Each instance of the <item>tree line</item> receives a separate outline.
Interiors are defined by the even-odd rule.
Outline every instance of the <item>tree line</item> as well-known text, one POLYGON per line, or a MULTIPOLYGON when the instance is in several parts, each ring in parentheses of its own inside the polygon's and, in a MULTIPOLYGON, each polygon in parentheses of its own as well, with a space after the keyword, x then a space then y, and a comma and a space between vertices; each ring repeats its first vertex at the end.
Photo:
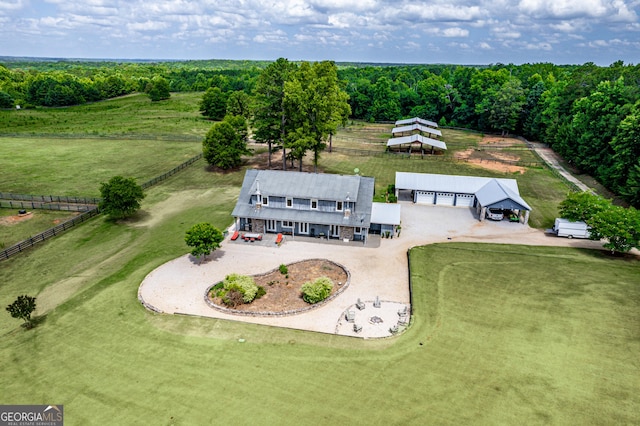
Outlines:
MULTIPOLYGON (((440 125, 467 128, 504 134, 514 133, 548 144, 579 170, 588 173, 633 205, 640 207, 640 65, 626 65, 620 61, 604 67, 589 63, 582 65, 558 65, 546 63, 516 65, 502 64, 482 66, 334 64, 329 77, 323 76, 319 79, 338 88, 336 96, 350 108, 349 118, 370 121, 390 121, 414 116, 437 121, 440 125)), ((311 94, 326 89, 316 85, 317 74, 328 71, 315 65, 281 59, 275 62, 255 61, 198 61, 151 63, 51 62, 7 62, 0 66, 0 107, 28 106, 65 106, 100 100, 135 92, 147 92, 153 100, 167 99, 169 92, 199 91, 205 92, 201 109, 205 116, 221 121, 226 114, 241 115, 252 122, 257 141, 286 148, 285 159, 297 160, 310 150, 316 160, 324 144, 318 136, 332 133, 336 119, 327 119, 328 129, 319 124, 325 118, 311 117, 316 111, 305 106, 322 102, 311 94), (281 109, 279 116, 273 109, 277 103, 281 109), (304 128, 305 135, 294 133, 304 128)), ((344 119, 344 106, 332 110, 344 119)))

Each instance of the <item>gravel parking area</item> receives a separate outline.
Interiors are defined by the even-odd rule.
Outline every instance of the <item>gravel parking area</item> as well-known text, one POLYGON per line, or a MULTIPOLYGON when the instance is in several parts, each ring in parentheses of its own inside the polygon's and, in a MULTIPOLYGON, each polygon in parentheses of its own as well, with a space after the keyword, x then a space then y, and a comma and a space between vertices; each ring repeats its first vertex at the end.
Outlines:
POLYGON ((261 244, 225 240, 221 247, 200 264, 190 255, 181 256, 157 268, 145 277, 139 288, 139 297, 149 309, 168 314, 187 314, 327 333, 370 338, 386 337, 393 334, 388 330, 398 319, 397 311, 410 303, 408 284, 407 250, 414 246, 438 242, 457 241, 601 248, 601 243, 587 240, 568 239, 545 235, 543 231, 530 228, 519 223, 479 221, 473 210, 467 208, 418 205, 402 201, 402 228, 400 238, 384 239, 373 236, 367 245, 332 241, 326 242, 301 238, 287 238, 281 246, 274 245, 275 236, 267 234, 261 244), (312 258, 324 258, 345 266, 351 272, 351 283, 343 293, 331 302, 310 311, 294 315, 275 317, 253 317, 232 315, 212 309, 205 303, 205 292, 210 285, 222 280, 227 274, 236 273, 253 275, 269 271, 281 265, 312 258), (368 302, 365 310, 357 310, 356 324, 362 325, 362 330, 355 334, 352 323, 346 323, 345 312, 353 309, 358 299, 368 302), (376 309, 383 323, 373 323, 368 320, 376 309), (371 307, 376 298, 382 301, 384 309, 371 307))

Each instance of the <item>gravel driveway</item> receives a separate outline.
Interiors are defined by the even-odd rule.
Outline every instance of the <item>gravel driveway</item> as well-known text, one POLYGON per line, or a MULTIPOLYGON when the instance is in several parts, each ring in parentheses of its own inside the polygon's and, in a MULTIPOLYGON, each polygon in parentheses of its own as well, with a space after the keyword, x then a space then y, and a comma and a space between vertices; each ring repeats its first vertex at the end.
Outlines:
POLYGON ((365 247, 357 243, 328 244, 315 241, 288 238, 279 248, 273 243, 275 236, 268 234, 260 245, 225 239, 221 247, 200 264, 189 255, 182 256, 159 267, 146 276, 139 288, 139 297, 148 307, 159 312, 187 314, 327 333, 368 337, 383 337, 391 335, 389 328, 398 322, 398 311, 409 304, 407 250, 414 246, 437 242, 458 241, 601 248, 601 242, 553 237, 518 223, 478 221, 474 211, 466 208, 419 205, 402 201, 402 229, 400 238, 378 240, 377 247, 365 247), (253 317, 233 315, 211 309, 204 300, 206 289, 230 273, 253 274, 264 273, 281 265, 312 258, 325 258, 345 266, 351 273, 351 284, 340 296, 325 305, 304 313, 281 317, 253 317), (347 309, 357 313, 356 322, 364 328, 355 334, 352 324, 344 322, 347 309), (360 298, 367 306, 363 311, 356 310, 355 304, 360 298), (382 324, 371 324, 369 314, 383 319, 382 324), (377 297, 381 302, 381 308, 373 308, 372 303, 377 297))

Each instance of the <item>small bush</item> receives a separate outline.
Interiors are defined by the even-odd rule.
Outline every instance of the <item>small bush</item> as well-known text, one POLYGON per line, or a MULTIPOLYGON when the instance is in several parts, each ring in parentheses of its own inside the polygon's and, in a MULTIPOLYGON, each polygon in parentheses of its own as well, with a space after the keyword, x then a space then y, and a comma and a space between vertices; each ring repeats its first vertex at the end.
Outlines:
POLYGON ((266 289, 262 286, 258 286, 258 290, 255 299, 259 299, 260 298, 266 294, 266 289))
POLYGON ((258 291, 258 287, 252 277, 243 275, 235 274, 231 274, 226 277, 223 283, 224 288, 228 293, 233 290, 237 290, 242 294, 244 303, 249 303, 254 300, 258 291))
POLYGON ((320 302, 326 299, 331 293, 333 286, 333 282, 327 277, 321 277, 312 282, 308 282, 304 284, 301 288, 302 296, 304 301, 308 303, 313 304, 320 302))
POLYGON ((287 275, 288 273, 288 268, 285 264, 281 264, 278 269, 279 269, 279 272, 283 275, 287 275))

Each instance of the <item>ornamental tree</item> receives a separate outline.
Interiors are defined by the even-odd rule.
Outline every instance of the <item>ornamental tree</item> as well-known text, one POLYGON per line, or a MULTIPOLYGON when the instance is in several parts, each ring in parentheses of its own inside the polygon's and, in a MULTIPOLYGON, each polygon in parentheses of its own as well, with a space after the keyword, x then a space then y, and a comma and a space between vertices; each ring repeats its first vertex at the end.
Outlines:
POLYGON ((212 225, 208 223, 200 223, 193 226, 186 232, 185 239, 186 244, 192 248, 191 254, 196 257, 205 256, 209 254, 214 250, 220 247, 220 244, 224 238, 223 233, 212 225))
POLYGON ((11 304, 6 307, 6 310, 10 313, 12 317, 23 319, 25 328, 32 328, 33 324, 31 320, 31 315, 36 307, 36 298, 25 295, 21 295, 11 304))
POLYGON ((145 196, 142 187, 136 183, 133 178, 125 178, 121 176, 115 176, 106 183, 102 183, 100 189, 102 200, 99 204, 100 210, 112 218, 116 219, 128 217, 134 214, 140 207, 140 202, 145 196))

